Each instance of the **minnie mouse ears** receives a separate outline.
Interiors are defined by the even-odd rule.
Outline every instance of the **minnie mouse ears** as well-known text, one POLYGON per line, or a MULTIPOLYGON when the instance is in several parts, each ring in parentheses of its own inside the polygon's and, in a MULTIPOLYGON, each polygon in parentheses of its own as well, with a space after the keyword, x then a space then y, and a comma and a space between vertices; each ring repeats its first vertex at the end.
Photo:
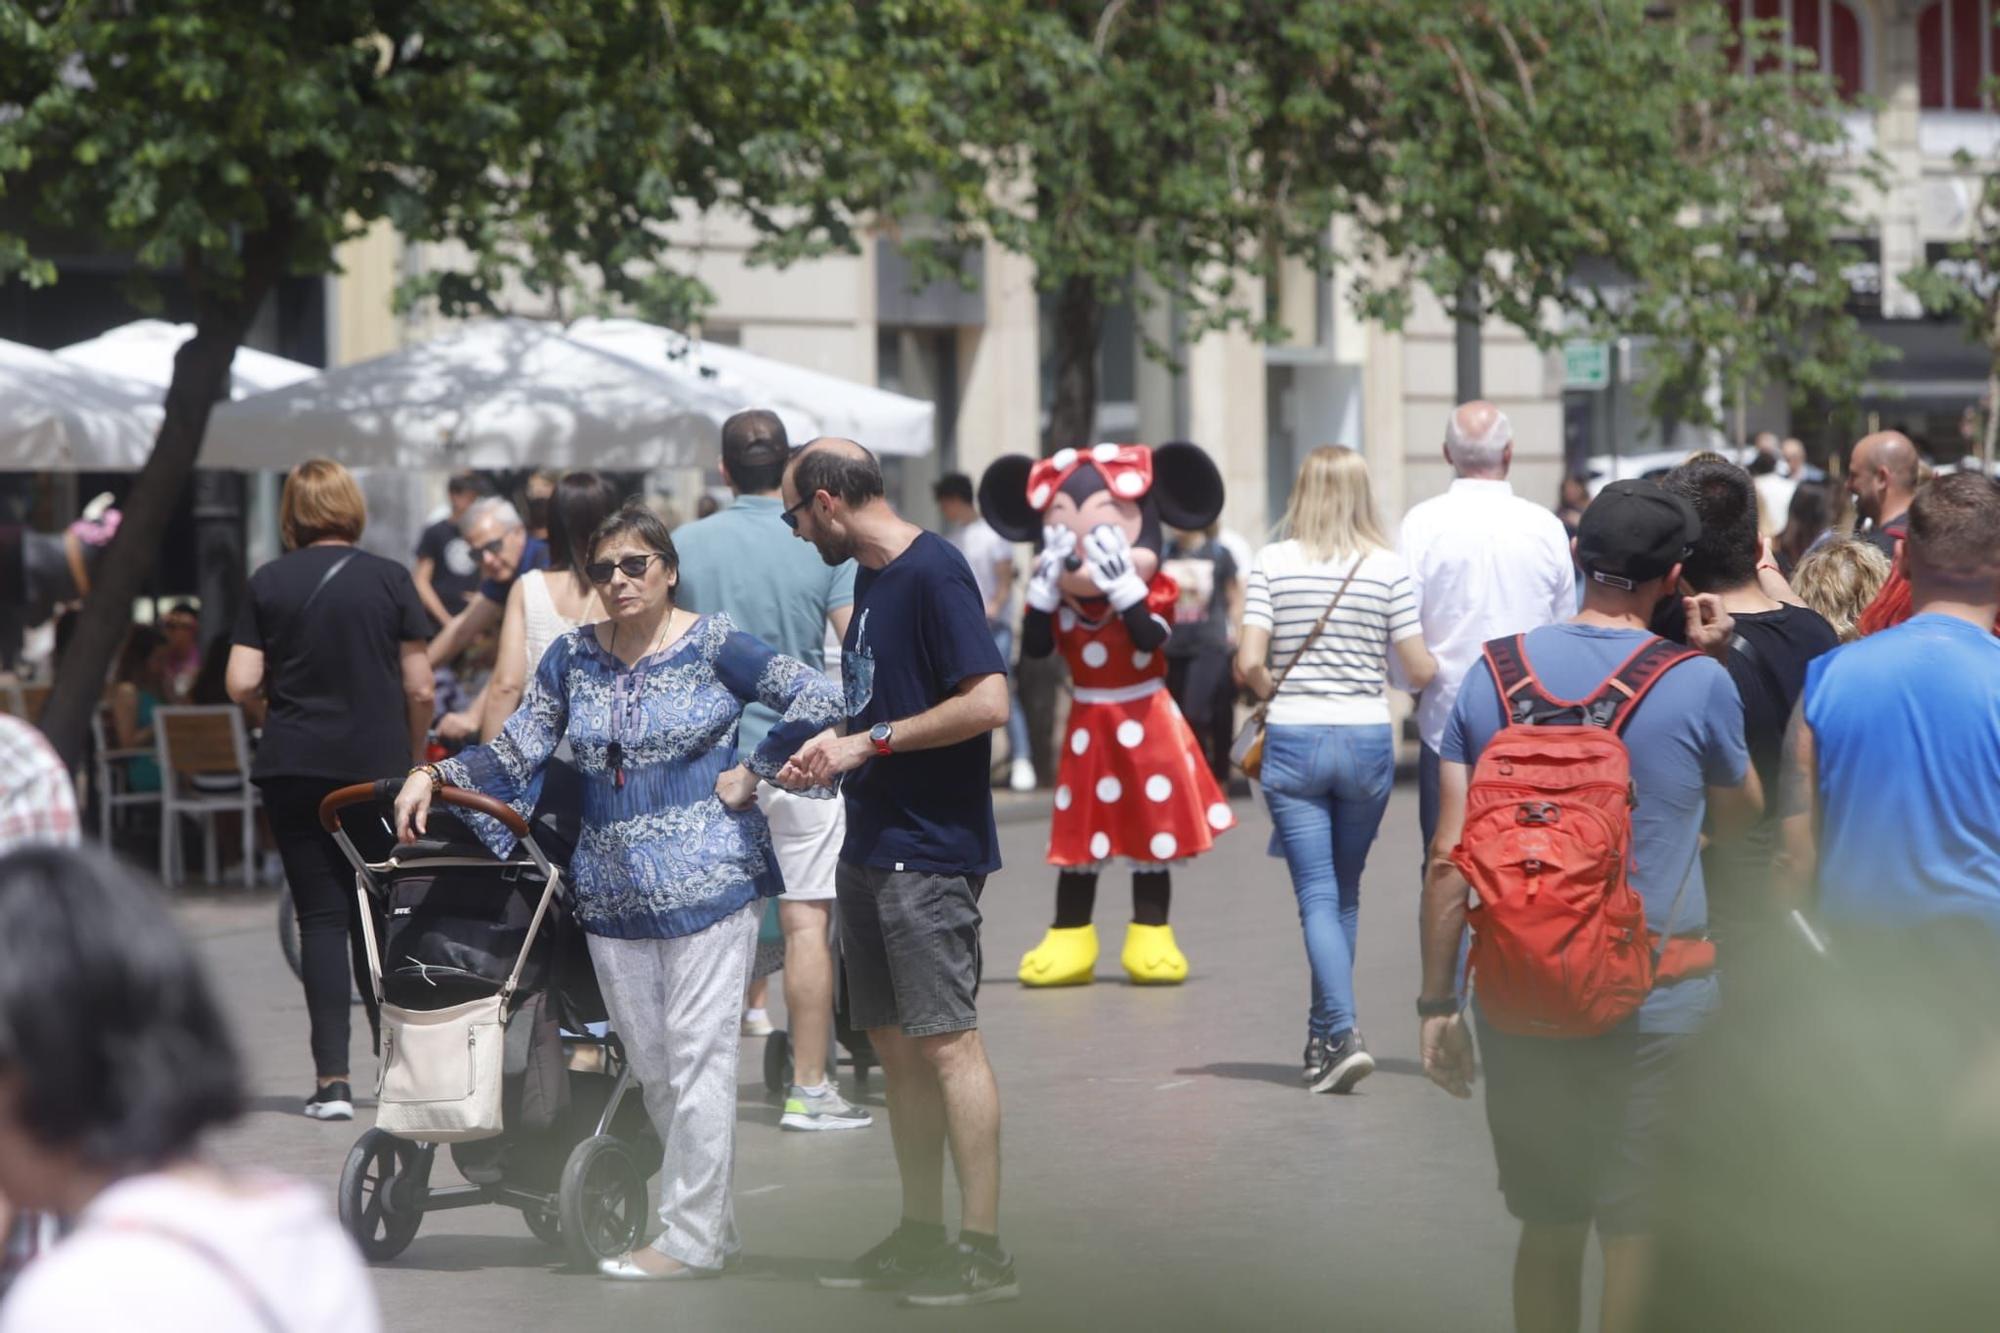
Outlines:
MULTIPOLYGON (((1135 497, 1142 506, 1150 503, 1164 522, 1181 529, 1203 529, 1220 514, 1224 500, 1224 487, 1220 472, 1204 450, 1190 442, 1174 442, 1151 448, 1151 486, 1141 497, 1135 497)), ((1032 503, 1028 494, 1029 478, 1038 461, 1023 455, 1007 455, 995 461, 982 476, 978 491, 979 512, 1000 535, 1011 541, 1028 542, 1038 540, 1043 524, 1042 509, 1032 503)), ((1080 464, 1091 466, 1086 455, 1080 464)))

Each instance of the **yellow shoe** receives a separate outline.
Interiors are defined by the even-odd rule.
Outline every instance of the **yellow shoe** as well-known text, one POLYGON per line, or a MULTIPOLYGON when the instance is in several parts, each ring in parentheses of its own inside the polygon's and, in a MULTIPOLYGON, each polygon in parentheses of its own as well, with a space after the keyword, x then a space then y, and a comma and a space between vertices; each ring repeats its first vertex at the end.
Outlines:
POLYGON ((1053 987, 1091 984, 1099 951, 1098 939, 1093 925, 1071 928, 1050 928, 1039 945, 1024 955, 1018 974, 1021 984, 1031 987, 1053 987))
POLYGON ((1170 925, 1148 926, 1133 922, 1129 925, 1120 961, 1134 985, 1178 985, 1187 977, 1188 961, 1177 945, 1170 925))

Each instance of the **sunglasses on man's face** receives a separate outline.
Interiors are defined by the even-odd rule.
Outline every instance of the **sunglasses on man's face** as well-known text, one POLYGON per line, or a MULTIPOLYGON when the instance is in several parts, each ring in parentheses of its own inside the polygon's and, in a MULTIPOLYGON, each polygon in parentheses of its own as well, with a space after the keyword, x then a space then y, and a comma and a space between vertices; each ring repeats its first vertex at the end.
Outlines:
POLYGON ((788 527, 796 532, 799 526, 798 514, 810 504, 813 497, 809 495, 802 498, 799 502, 783 511, 781 518, 788 527))
POLYGON ((492 540, 486 543, 473 547, 475 554, 482 556, 490 556, 498 558, 501 554, 506 538, 503 536, 492 540))
POLYGON ((586 576, 594 583, 602 585, 610 582, 615 572, 622 572, 629 579, 637 581, 643 578, 650 562, 661 557, 656 554, 627 556, 617 561, 601 561, 589 563, 585 567, 586 576))

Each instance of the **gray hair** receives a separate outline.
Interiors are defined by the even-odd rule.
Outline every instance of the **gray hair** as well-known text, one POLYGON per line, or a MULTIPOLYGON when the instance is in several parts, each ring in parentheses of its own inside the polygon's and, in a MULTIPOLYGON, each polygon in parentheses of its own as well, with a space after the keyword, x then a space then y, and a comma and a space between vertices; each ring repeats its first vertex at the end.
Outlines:
POLYGON ((1503 465, 1503 457, 1513 438, 1511 423, 1504 412, 1494 409, 1491 420, 1483 431, 1469 434, 1460 423, 1464 405, 1453 411, 1448 421, 1445 439, 1445 449, 1454 466, 1462 473, 1483 472, 1497 472, 1503 465))
POLYGON ((524 526, 523 520, 514 505, 504 497, 490 496, 476 501, 468 507, 458 523, 462 533, 471 531, 488 517, 494 518, 504 530, 510 531, 524 526))

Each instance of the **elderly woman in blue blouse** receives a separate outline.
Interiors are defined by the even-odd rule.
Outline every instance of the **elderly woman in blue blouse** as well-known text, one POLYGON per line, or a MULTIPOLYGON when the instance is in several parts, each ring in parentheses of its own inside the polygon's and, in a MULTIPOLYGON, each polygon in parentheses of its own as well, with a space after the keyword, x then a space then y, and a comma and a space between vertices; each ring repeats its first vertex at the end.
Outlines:
POLYGON ((758 925, 752 904, 783 889, 767 826, 754 801, 760 778, 772 778, 801 744, 841 719, 839 693, 824 675, 735 629, 725 614, 699 616, 673 606, 678 561, 668 530, 648 509, 627 506, 597 529, 585 573, 600 589, 611 619, 566 633, 547 650, 519 708, 495 740, 443 763, 413 770, 396 802, 397 835, 406 841, 424 830, 433 789, 452 784, 529 808, 544 764, 566 739, 584 783, 583 831, 570 865, 578 919, 586 931, 599 983, 665 1149, 659 1216, 664 1228, 652 1244, 602 1266, 606 1276, 636 1280, 712 1276, 738 1248, 731 1195, 741 999, 750 971, 758 925), (747 701, 759 701, 782 715, 766 741, 739 762, 735 750, 738 720, 747 701))

